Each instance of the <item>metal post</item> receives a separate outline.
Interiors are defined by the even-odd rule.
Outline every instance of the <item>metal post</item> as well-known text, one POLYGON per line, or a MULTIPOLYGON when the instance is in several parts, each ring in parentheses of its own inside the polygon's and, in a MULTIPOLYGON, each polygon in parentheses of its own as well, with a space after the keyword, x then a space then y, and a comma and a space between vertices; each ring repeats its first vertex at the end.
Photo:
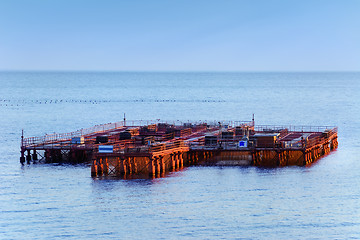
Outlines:
POLYGON ((25 160, 25 156, 24 152, 25 154, 24 143, 24 132, 22 128, 21 143, 21 152, 20 163, 23 164, 24 164, 25 160))
POLYGON ((25 146, 23 145, 24 137, 24 131, 22 128, 21 142, 21 147, 25 146))

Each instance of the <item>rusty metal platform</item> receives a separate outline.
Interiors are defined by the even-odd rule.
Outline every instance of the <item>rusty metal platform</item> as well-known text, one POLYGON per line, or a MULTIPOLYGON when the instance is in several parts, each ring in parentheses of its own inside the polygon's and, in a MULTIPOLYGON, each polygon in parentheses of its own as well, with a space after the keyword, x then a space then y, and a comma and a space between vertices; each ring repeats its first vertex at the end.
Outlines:
POLYGON ((105 175, 113 173, 117 175, 132 174, 153 174, 163 173, 177 169, 184 165, 199 164, 215 164, 219 162, 235 165, 236 161, 243 164, 265 167, 272 167, 292 165, 306 165, 337 148, 337 127, 291 126, 279 126, 263 125, 255 126, 255 121, 205 121, 199 122, 157 121, 124 121, 96 126, 68 133, 47 135, 40 137, 21 138, 21 163, 34 161, 57 162, 92 162, 92 176, 105 175))

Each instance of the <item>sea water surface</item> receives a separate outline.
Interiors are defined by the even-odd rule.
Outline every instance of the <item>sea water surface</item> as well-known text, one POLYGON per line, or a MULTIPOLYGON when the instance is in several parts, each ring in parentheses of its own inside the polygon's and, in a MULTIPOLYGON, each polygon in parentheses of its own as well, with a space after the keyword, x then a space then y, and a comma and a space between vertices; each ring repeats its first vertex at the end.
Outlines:
POLYGON ((0 239, 353 239, 360 239, 360 73, 260 73, 162 72, 0 72, 0 239), (165 178, 128 180, 114 179, 92 179, 89 165, 45 164, 20 165, 20 133, 24 129, 25 137, 67 132, 104 123, 121 121, 125 112, 127 119, 139 120, 158 119, 175 121, 180 120, 250 120, 255 113, 255 124, 300 125, 323 125, 339 127, 339 148, 309 167, 289 167, 270 169, 251 167, 189 167, 177 172, 169 173, 165 178))

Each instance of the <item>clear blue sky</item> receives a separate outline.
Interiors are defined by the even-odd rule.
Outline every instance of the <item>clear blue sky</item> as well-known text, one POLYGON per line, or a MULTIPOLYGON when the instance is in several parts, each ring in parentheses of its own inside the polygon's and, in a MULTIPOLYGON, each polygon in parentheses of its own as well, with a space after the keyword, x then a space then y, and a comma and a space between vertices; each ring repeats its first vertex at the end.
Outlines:
POLYGON ((360 71, 360 0, 236 0, 176 0, 40 0, 0 0, 0 70, 63 70, 176 71, 360 71))

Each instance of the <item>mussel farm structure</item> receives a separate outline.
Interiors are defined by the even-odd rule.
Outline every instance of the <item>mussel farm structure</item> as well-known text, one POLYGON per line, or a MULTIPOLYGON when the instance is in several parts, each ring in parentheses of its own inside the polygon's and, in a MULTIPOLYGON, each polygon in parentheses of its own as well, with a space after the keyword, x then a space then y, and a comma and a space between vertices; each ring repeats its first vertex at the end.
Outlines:
POLYGON ((236 165, 266 167, 279 167, 292 165, 305 166, 336 149, 338 145, 337 136, 337 127, 283 126, 255 125, 255 121, 204 121, 200 122, 160 121, 124 121, 100 125, 68 133, 47 135, 40 137, 21 138, 21 155, 20 160, 21 164, 41 161, 78 163, 87 162, 91 163, 91 173, 92 177, 107 176, 117 176, 125 178, 129 176, 161 176, 171 171, 179 170, 185 166, 198 165, 236 165))

